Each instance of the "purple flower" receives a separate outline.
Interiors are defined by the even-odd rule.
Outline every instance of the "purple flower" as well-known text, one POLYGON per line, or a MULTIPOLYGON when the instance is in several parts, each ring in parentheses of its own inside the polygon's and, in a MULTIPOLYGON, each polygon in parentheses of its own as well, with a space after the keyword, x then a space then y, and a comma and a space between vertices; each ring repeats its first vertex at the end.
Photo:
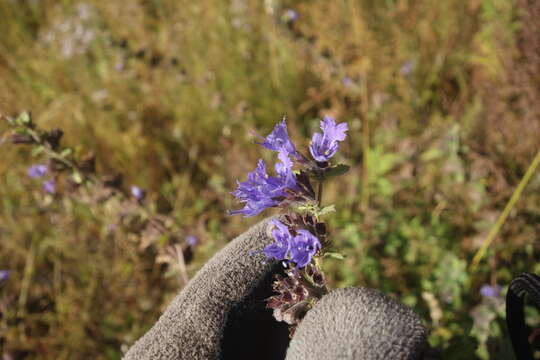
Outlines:
POLYGON ((189 246, 196 246, 198 243, 198 238, 196 236, 192 235, 188 235, 185 240, 189 246))
POLYGON ((482 286, 480 290, 480 294, 485 297, 492 298, 497 297, 501 294, 502 289, 500 285, 498 285, 492 286, 487 284, 482 286))
POLYGON ((308 264, 309 264, 313 256, 321 247, 320 240, 312 234, 307 230, 302 229, 297 231, 297 236, 295 236, 291 244, 291 260, 296 263, 297 267, 302 268, 308 264))
POLYGON ((115 232, 117 228, 117 225, 113 223, 107 225, 107 229, 108 233, 110 233, 111 234, 115 232))
POLYGON ((298 14, 295 10, 291 9, 287 9, 285 12, 285 19, 289 21, 296 21, 298 18, 298 14))
POLYGON ((44 181, 42 185, 42 190, 50 194, 54 194, 55 192, 56 181, 53 179, 49 179, 51 180, 44 181))
POLYGON ((284 119, 276 125, 271 133, 264 139, 265 141, 259 144, 270 150, 279 152, 283 147, 288 155, 292 155, 297 158, 300 157, 294 145, 291 141, 288 134, 286 123, 285 119, 284 119))
POLYGON ((267 208, 278 206, 290 193, 290 191, 298 191, 299 189, 296 183, 296 179, 292 169, 292 163, 284 151, 280 151, 279 157, 282 163, 277 163, 275 167, 278 177, 269 176, 266 172, 266 165, 263 160, 259 160, 257 167, 254 171, 248 174, 247 181, 243 182, 238 182, 238 189, 232 193, 239 201, 245 204, 243 209, 230 211, 229 215, 242 214, 246 217, 255 216, 267 208))
POLYGON ((278 156, 279 161, 275 165, 275 172, 279 175, 283 182, 284 187, 293 190, 298 190, 298 186, 297 184, 295 175, 292 169, 293 164, 288 155, 288 154, 284 148, 279 151, 278 156))
POLYGON ((409 60, 402 64, 402 65, 399 70, 402 75, 406 76, 410 75, 413 71, 415 66, 414 62, 410 60, 409 60))
POLYGON ((134 185, 132 187, 131 185, 130 191, 133 197, 139 201, 141 201, 145 198, 146 192, 139 187, 134 185))
POLYGON ((344 86, 349 87, 353 85, 354 84, 353 80, 349 77, 345 76, 342 80, 344 86))
POLYGON ((253 172, 248 173, 247 181, 243 182, 237 182, 238 185, 237 190, 232 193, 240 202, 245 203, 244 208, 239 210, 230 211, 230 215, 240 214, 244 214, 245 217, 254 216, 258 214, 265 209, 269 207, 277 206, 280 202, 274 198, 277 196, 283 196, 279 184, 271 177, 266 172, 266 165, 263 160, 259 160, 257 167, 253 172))
POLYGON ((343 141, 346 137, 346 133, 348 130, 348 125, 345 123, 341 123, 336 125, 335 120, 331 117, 325 116, 323 120, 319 123, 323 133, 314 133, 309 149, 312 156, 318 162, 325 162, 335 155, 339 146, 338 142, 343 141))
POLYGON ((27 173, 30 178, 38 178, 42 177, 48 172, 48 168, 46 165, 38 164, 37 165, 33 165, 28 168, 27 173))
POLYGON ((8 280, 10 275, 10 271, 8 270, 0 270, 0 285, 7 281, 8 280))
POLYGON ((286 258, 290 249, 290 245, 292 237, 286 225, 277 220, 274 219, 269 222, 276 227, 272 230, 272 234, 275 240, 275 242, 265 247, 263 251, 266 256, 271 259, 282 260, 286 258))

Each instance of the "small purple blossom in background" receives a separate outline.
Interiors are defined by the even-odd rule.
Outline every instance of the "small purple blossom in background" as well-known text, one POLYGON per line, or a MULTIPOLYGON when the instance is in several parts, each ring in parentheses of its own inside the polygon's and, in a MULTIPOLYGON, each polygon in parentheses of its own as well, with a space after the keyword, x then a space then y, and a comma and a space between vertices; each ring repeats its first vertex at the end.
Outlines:
POLYGON ((188 245, 193 247, 197 245, 199 241, 197 237, 193 235, 188 235, 185 240, 188 245))
POLYGON ((342 81, 344 86, 349 87, 353 85, 354 84, 353 80, 349 77, 345 76, 346 77, 343 77, 342 81))
POLYGON ((299 16, 297 12, 295 10, 291 9, 287 9, 285 12, 284 17, 287 21, 291 21, 293 22, 297 20, 299 16))
POLYGON ((488 298, 494 298, 500 296, 502 289, 503 288, 499 285, 492 286, 486 284, 481 287, 480 292, 481 295, 488 298))
POLYGON ((284 148, 286 152, 294 157, 298 158, 299 156, 295 147, 289 137, 285 119, 284 119, 276 125, 271 133, 264 139, 265 141, 259 144, 270 150, 278 152, 283 148, 284 148))
POLYGON ((141 201, 145 198, 146 194, 144 190, 143 190, 139 187, 135 185, 133 185, 132 187, 131 185, 130 191, 132 196, 139 201, 141 201))
POLYGON ((54 194, 56 189, 56 181, 53 179, 49 179, 51 180, 44 181, 42 185, 42 190, 50 194, 54 194))
POLYGON ((336 125, 335 121, 332 117, 326 116, 320 123, 320 127, 322 130, 322 134, 318 132, 314 134, 309 148, 312 156, 318 162, 325 162, 335 155, 339 147, 338 142, 345 140, 348 129, 348 125, 345 123, 341 123, 336 125))
POLYGON ((321 247, 320 240, 307 230, 302 229, 297 231, 298 235, 294 237, 293 241, 291 245, 291 260, 295 262, 298 268, 302 268, 311 262, 313 256, 321 247))
POLYGON ((412 74, 413 71, 415 66, 413 61, 409 60, 408 59, 400 68, 400 70, 399 70, 402 75, 407 76, 411 74, 412 74))
POLYGON ((39 178, 44 176, 48 172, 48 168, 46 165, 40 164, 36 164, 38 165, 33 165, 28 168, 27 173, 30 178, 39 178))
POLYGON ((111 223, 112 224, 108 224, 106 228, 108 233, 111 234, 112 234, 116 231, 118 227, 117 224, 111 223))
POLYGON ((290 249, 290 245, 292 238, 288 228, 284 224, 277 220, 274 219, 269 222, 276 227, 272 230, 272 234, 275 240, 275 242, 265 247, 263 251, 267 258, 279 260, 287 259, 286 258, 290 249))
POLYGON ((10 271, 8 270, 0 270, 0 285, 1 285, 8 280, 10 275, 10 271))

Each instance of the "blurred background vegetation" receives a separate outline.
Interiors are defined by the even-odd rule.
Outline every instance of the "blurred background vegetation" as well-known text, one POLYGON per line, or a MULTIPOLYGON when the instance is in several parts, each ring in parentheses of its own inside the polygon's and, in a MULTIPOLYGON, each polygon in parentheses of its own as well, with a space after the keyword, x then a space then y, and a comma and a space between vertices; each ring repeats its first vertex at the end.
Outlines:
MULTIPOLYGON (((72 157, 95 153, 98 175, 123 174, 123 192, 96 200, 94 194, 104 188, 88 184, 75 191, 59 178, 56 195, 43 193, 40 182, 27 176, 28 166, 46 161, 43 153, 8 142, 9 124, 0 123, 0 269, 11 271, 9 279, 0 285, 0 346, 4 359, 116 359, 149 328, 184 283, 221 247, 258 220, 226 216, 226 210, 237 207, 229 193, 265 152, 253 143, 252 129, 266 135, 285 113, 291 135, 297 145, 305 145, 324 114, 349 123, 349 137, 340 149, 340 161, 352 166, 350 173, 327 186, 324 202, 337 204, 329 225, 338 250, 347 255, 345 261, 326 260, 326 270, 332 287, 365 286, 378 288, 401 299, 422 316, 431 331, 430 342, 450 359, 509 359, 511 351, 505 328, 503 294, 512 277, 523 271, 540 272, 540 176, 534 175, 477 268, 471 271, 471 261, 540 148, 540 3, 532 0, 290 0, 211 0, 189 1, 157 0, 111 1, 89 0, 0 0, 0 114, 11 115, 31 109, 36 125, 46 130, 61 128, 72 157), (128 193, 132 184, 148 191, 146 199, 139 205, 128 193), (479 292, 484 285, 503 286, 502 295, 479 292), (186 237, 195 235, 199 244, 187 246, 186 237), (151 227, 156 218, 166 232, 151 227)), ((528 323, 533 327, 540 324, 538 312, 528 308, 528 323)))

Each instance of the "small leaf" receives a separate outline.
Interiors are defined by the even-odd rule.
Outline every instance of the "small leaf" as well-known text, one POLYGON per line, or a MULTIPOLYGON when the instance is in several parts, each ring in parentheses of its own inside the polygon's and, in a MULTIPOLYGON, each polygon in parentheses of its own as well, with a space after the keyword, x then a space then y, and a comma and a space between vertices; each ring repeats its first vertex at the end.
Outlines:
POLYGON ((16 123, 19 125, 23 125, 25 126, 31 124, 31 117, 30 112, 26 111, 22 111, 18 116, 16 120, 16 123))
POLYGON ((439 149, 433 148, 435 149, 429 149, 421 154, 420 157, 420 158, 423 162, 427 162, 438 159, 439 158, 444 155, 439 149))
POLYGON ((72 154, 73 150, 70 148, 66 148, 59 154, 63 157, 66 157, 72 154))
POLYGON ((335 212, 336 210, 334 205, 329 205, 320 210, 318 215, 321 216, 325 215, 329 213, 335 212))
POLYGON ((345 258, 345 256, 343 254, 335 252, 326 252, 324 255, 324 257, 328 257, 340 260, 344 260, 345 258))
POLYGON ((342 175, 348 172, 350 168, 350 166, 343 164, 339 164, 335 166, 327 169, 326 169, 322 175, 323 179, 327 179, 328 178, 342 175))
POLYGON ((78 184, 82 184, 83 180, 83 178, 81 174, 77 171, 75 171, 72 176, 75 183, 78 184))
POLYGON ((31 153, 34 157, 39 155, 44 151, 44 147, 40 145, 40 146, 35 147, 33 148, 31 153))

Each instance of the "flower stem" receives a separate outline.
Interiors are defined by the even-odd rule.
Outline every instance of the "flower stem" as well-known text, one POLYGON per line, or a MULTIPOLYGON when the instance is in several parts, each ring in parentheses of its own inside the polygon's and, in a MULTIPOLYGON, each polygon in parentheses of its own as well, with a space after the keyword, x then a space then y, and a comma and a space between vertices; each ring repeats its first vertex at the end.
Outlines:
POLYGON ((323 181, 319 181, 318 190, 318 194, 317 199, 319 207, 321 207, 322 202, 323 186, 323 181))
POLYGON ((38 133, 31 128, 26 126, 26 131, 30 134, 36 143, 40 145, 48 156, 57 160, 61 162, 69 168, 74 171, 78 171, 78 168, 76 164, 70 161, 49 146, 38 133))

